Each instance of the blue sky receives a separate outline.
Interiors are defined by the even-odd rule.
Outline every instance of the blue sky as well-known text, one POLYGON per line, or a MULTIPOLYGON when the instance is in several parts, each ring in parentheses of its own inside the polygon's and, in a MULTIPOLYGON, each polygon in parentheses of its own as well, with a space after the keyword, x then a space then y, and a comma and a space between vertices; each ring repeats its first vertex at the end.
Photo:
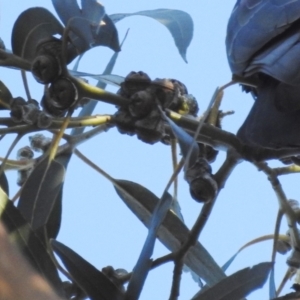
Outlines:
MULTIPOLYGON (((181 58, 168 31, 160 24, 149 18, 136 16, 124 19, 117 24, 121 41, 128 28, 130 29, 128 37, 124 44, 113 73, 124 76, 133 71, 144 71, 152 78, 175 78, 183 82, 198 101, 201 113, 203 113, 216 87, 227 83, 231 78, 225 51, 226 24, 235 0, 195 1, 164 0, 160 1, 135 1, 107 0, 102 2, 108 14, 128 12, 160 8, 180 9, 190 13, 194 22, 194 37, 187 52, 188 65, 181 58)), ((58 240, 70 247, 100 269, 108 265, 130 271, 133 267, 140 252, 147 233, 146 229, 119 199, 110 183, 74 156, 69 165, 64 188, 63 221, 58 240)), ((213 212, 199 239, 220 265, 224 264, 243 244, 262 235, 273 233, 278 206, 276 197, 265 175, 258 171, 250 163, 242 162, 234 171, 220 194, 213 212)), ((162 144, 146 145, 136 138, 120 134, 113 129, 78 147, 83 153, 114 177, 139 182, 160 197, 172 171, 171 155, 170 148, 162 144)), ((243 121, 253 102, 250 95, 243 94, 237 85, 226 90, 222 105, 222 111, 235 110, 235 115, 224 118, 223 129, 235 133, 243 121)), ((0 1, 0 36, 10 49, 10 36, 13 23, 17 17, 24 9, 35 6, 43 6, 54 12, 51 1, 23 0, 0 1)), ((159 299, 167 299, 170 291, 173 265, 170 263, 151 272, 141 296, 142 300, 159 299)), ((273 243, 265 242, 249 248, 240 254, 229 269, 228 274, 263 261, 270 261, 273 243)), ((113 53, 110 49, 97 47, 87 52, 80 65, 80 71, 100 74, 113 53)), ((180 174, 179 199, 186 225, 191 228, 202 206, 189 196, 188 186, 180 174)), ((16 71, 1 68, 0 78, 11 90, 14 96, 25 96, 20 74, 16 71)), ((281 179, 288 197, 292 199, 300 198, 297 186, 299 175, 291 175, 281 179)), ((184 273, 180 299, 190 299, 199 289, 189 274, 184 273)), ((276 266, 276 280, 278 285, 286 270, 285 257, 278 255, 276 266)), ((30 86, 33 98, 40 100, 42 93, 42 86, 30 79, 30 86)), ((95 114, 114 113, 115 108, 107 104, 98 104, 95 114)), ((266 287, 247 299, 267 299, 268 291, 266 287)), ((155 249, 154 258, 168 253, 165 247, 158 242, 155 249)), ((215 172, 225 159, 225 153, 220 153, 218 159, 212 166, 215 172)), ((10 139, 6 138, 2 144, 0 155, 4 156, 10 139)), ((24 137, 19 146, 28 145, 28 139, 24 137)), ((10 174, 9 178, 15 183, 16 174, 10 174)), ((284 220, 281 232, 285 233, 286 225, 284 220)), ((116 88, 109 88, 115 92, 116 88)))

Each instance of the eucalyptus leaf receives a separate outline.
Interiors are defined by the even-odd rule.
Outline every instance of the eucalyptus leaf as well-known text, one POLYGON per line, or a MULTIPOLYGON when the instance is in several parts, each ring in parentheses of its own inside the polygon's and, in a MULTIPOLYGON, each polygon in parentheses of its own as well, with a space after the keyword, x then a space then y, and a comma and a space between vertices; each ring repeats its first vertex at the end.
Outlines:
POLYGON ((176 124, 162 112, 166 120, 170 126, 174 134, 178 141, 181 151, 182 154, 186 162, 185 164, 187 168, 192 167, 198 158, 199 154, 199 147, 197 143, 193 137, 176 124))
POLYGON ((167 212, 170 208, 172 201, 172 196, 166 192, 157 204, 155 208, 150 222, 148 235, 136 265, 135 264, 134 270, 129 282, 126 294, 125 299, 129 300, 134 299, 138 299, 141 292, 152 263, 151 258, 153 252, 156 239, 157 232, 159 227, 166 216, 167 212))
POLYGON ((59 293, 62 293, 62 284, 55 266, 46 248, 38 235, 33 231, 28 223, 19 211, 8 198, 1 188, 0 191, 0 218, 9 234, 12 241, 16 243, 21 251, 35 269, 53 285, 59 293))
POLYGON ((6 49, 4 41, 0 38, 0 49, 5 50, 6 49))
POLYGON ((115 86, 120 87, 121 83, 124 82, 125 78, 121 76, 117 75, 109 74, 97 74, 99 75, 94 74, 77 71, 71 70, 69 70, 70 74, 74 76, 81 77, 89 77, 97 80, 102 83, 107 84, 109 84, 115 86))
POLYGON ((132 16, 144 16, 152 18, 164 25, 170 32, 174 40, 176 46, 180 54, 185 62, 187 62, 186 56, 186 52, 188 47, 189 46, 193 36, 193 20, 189 14, 180 10, 168 9, 157 9, 153 10, 141 11, 134 13, 115 14, 109 15, 110 17, 115 23, 127 17, 132 16))
POLYGON ((81 10, 76 0, 52 0, 55 9, 65 26, 69 26, 72 32, 70 36, 71 41, 79 51, 80 54, 91 48, 98 45, 107 46, 116 51, 120 51, 117 31, 113 22, 105 13, 104 6, 99 2, 95 0, 81 1, 81 10))
POLYGON ((6 110, 9 108, 1 103, 3 103, 8 105, 8 107, 11 99, 12 99, 12 95, 8 88, 6 86, 1 80, 0 83, 0 110, 6 110))
POLYGON ((31 225, 34 230, 47 224, 49 217, 54 206, 63 184, 65 172, 65 167, 54 159, 48 167, 48 160, 44 158, 33 170, 24 185, 21 193, 18 208, 25 218, 31 225))
POLYGON ((272 299, 276 298, 276 290, 275 277, 275 273, 274 266, 271 270, 270 274, 269 283, 269 298, 272 299))
MULTIPOLYGON (((56 198, 54 202, 54 205, 49 215, 49 216, 48 220, 46 224, 47 235, 47 239, 56 238, 59 232, 61 223, 62 213, 63 188, 63 184, 61 188, 61 189, 56 198)), ((71 158, 72 154, 72 152, 66 152, 59 155, 55 158, 55 161, 59 163, 66 169, 71 158)))
MULTIPOLYGON (((129 208, 142 222, 145 226, 149 228, 151 218, 155 208, 160 199, 146 188, 134 182, 123 180, 115 180, 114 178, 113 183, 117 192, 120 197, 129 208)), ((198 242, 190 249, 185 257, 184 263, 199 276, 209 285, 215 284, 226 277, 224 273, 204 247, 198 242)), ((190 232, 183 222, 177 217, 175 213, 169 210, 161 226, 159 227, 157 237, 169 250, 173 252, 177 251, 186 240, 190 232)))
POLYGON ((86 293, 88 297, 92 300, 123 300, 123 294, 115 284, 100 271, 76 253, 71 249, 63 244, 55 240, 51 240, 51 244, 55 252, 59 257, 62 261, 70 274, 75 281, 86 293))
POLYGON ((40 7, 35 7, 24 11, 18 18, 15 23, 13 28, 12 35, 12 47, 13 53, 26 59, 31 60, 35 57, 36 52, 36 48, 39 42, 50 38, 54 35, 58 34, 62 35, 63 31, 63 27, 55 17, 54 15, 50 13, 47 9, 40 7))
POLYGON ((265 263, 261 263, 250 268, 246 268, 237 272, 230 276, 229 276, 210 288, 203 292, 200 292, 191 299, 193 300, 239 300, 244 297, 245 297, 255 290, 262 287, 265 283, 268 277, 273 264, 274 263, 266 262, 265 263))
POLYGON ((222 270, 225 272, 229 267, 238 255, 240 253, 239 251, 231 257, 222 267, 222 270))

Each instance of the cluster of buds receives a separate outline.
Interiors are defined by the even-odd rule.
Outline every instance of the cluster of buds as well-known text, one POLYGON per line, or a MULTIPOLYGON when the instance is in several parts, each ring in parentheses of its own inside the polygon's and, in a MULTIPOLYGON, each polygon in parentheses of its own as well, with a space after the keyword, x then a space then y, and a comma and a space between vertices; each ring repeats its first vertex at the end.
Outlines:
POLYGON ((33 125, 37 125, 40 128, 47 128, 51 125, 52 121, 51 117, 49 116, 44 112, 40 110, 39 104, 36 100, 32 99, 28 101, 27 101, 21 97, 15 97, 17 98, 12 98, 10 101, 10 107, 11 111, 10 112, 11 118, 14 122, 18 123, 23 122, 27 124, 33 125))
MULTIPOLYGON (((17 159, 24 162, 29 161, 34 158, 34 151, 36 152, 40 152, 45 153, 49 148, 51 144, 51 139, 44 136, 44 135, 40 134, 36 134, 33 136, 29 136, 30 146, 25 146, 18 150, 17 155, 17 159)), ((18 170, 18 174, 17 183, 21 187, 25 182, 29 176, 33 168, 33 164, 28 167, 18 170)))
MULTIPOLYGON (((17 155, 17 159, 25 162, 30 160, 33 158, 34 154, 31 148, 27 146, 18 150, 17 155)), ((20 186, 22 186, 25 182, 29 176, 32 170, 32 168, 31 167, 19 170, 18 171, 17 184, 20 186)))
POLYGON ((165 131, 164 124, 158 105, 163 109, 170 109, 179 113, 191 115, 195 117, 198 111, 198 105, 194 97, 188 94, 186 86, 177 80, 171 79, 156 79, 152 81, 146 73, 141 72, 132 72, 127 76, 122 84, 118 94, 125 98, 130 99, 130 104, 125 107, 119 107, 114 117, 115 122, 120 132, 132 135, 136 134, 139 139, 149 144, 153 144, 159 141, 167 142, 168 137, 165 131))

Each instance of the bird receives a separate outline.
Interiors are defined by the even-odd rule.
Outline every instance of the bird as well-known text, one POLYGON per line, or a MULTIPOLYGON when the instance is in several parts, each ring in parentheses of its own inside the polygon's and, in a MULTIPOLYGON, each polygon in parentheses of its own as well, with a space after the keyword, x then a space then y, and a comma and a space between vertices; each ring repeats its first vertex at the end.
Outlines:
POLYGON ((255 83, 255 87, 244 87, 245 91, 250 91, 254 98, 254 103, 247 117, 237 132, 237 137, 245 144, 275 149, 287 147, 300 147, 300 0, 237 0, 228 22, 226 39, 225 43, 228 61, 232 74, 250 83, 255 83))

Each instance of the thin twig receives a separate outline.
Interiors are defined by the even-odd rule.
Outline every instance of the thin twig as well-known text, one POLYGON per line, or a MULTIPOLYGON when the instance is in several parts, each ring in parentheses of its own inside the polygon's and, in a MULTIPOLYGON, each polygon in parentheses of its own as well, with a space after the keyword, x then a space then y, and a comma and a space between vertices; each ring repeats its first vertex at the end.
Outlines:
POLYGON ((8 150, 6 155, 3 160, 0 168, 0 176, 1 176, 5 168, 5 165, 7 160, 9 156, 13 150, 14 148, 23 136, 24 135, 17 135, 13 142, 10 146, 8 150))
POLYGON ((179 296, 180 292, 180 285, 182 272, 184 264, 184 257, 181 257, 181 258, 175 261, 175 265, 173 273, 173 278, 171 291, 170 295, 169 300, 177 300, 179 296))
POLYGON ((276 292, 277 297, 282 291, 282 290, 288 281, 289 280, 292 278, 295 273, 295 272, 294 268, 289 267, 286 272, 286 273, 283 278, 276 292))
POLYGON ((277 176, 283 175, 287 175, 295 173, 299 173, 300 171, 300 166, 296 165, 289 165, 289 166, 277 168, 274 168, 273 171, 276 175, 277 176))
POLYGON ((271 261, 274 262, 275 262, 276 256, 277 251, 276 251, 278 240, 280 227, 283 215, 283 212, 280 210, 279 209, 277 216, 275 225, 274 234, 273 247, 272 252, 272 256, 271 261))
MULTIPOLYGON (((174 253, 170 253, 157 259, 153 261, 151 266, 150 270, 152 270, 164 264, 169 262, 174 261, 174 253)), ((122 284, 123 284, 127 283, 130 279, 132 272, 129 273, 123 276, 120 280, 122 284)))
POLYGON ((25 91, 27 98, 27 100, 31 100, 32 99, 31 97, 30 90, 28 84, 27 76, 26 75, 26 71, 22 70, 21 69, 21 73, 24 89, 25 87, 25 91))
POLYGON ((277 197, 279 203, 279 207, 281 211, 285 214, 289 228, 291 239, 291 243, 293 248, 294 248, 298 251, 300 251, 300 242, 299 235, 297 227, 297 217, 294 211, 291 207, 285 194, 283 190, 279 180, 272 168, 268 167, 267 163, 255 163, 255 165, 267 175, 270 182, 277 197))
MULTIPOLYGON (((173 172, 174 172, 177 166, 177 140, 173 138, 171 140, 171 152, 172 156, 173 172)), ((176 177, 174 181, 174 191, 173 198, 177 198, 178 190, 178 177, 176 177)))

